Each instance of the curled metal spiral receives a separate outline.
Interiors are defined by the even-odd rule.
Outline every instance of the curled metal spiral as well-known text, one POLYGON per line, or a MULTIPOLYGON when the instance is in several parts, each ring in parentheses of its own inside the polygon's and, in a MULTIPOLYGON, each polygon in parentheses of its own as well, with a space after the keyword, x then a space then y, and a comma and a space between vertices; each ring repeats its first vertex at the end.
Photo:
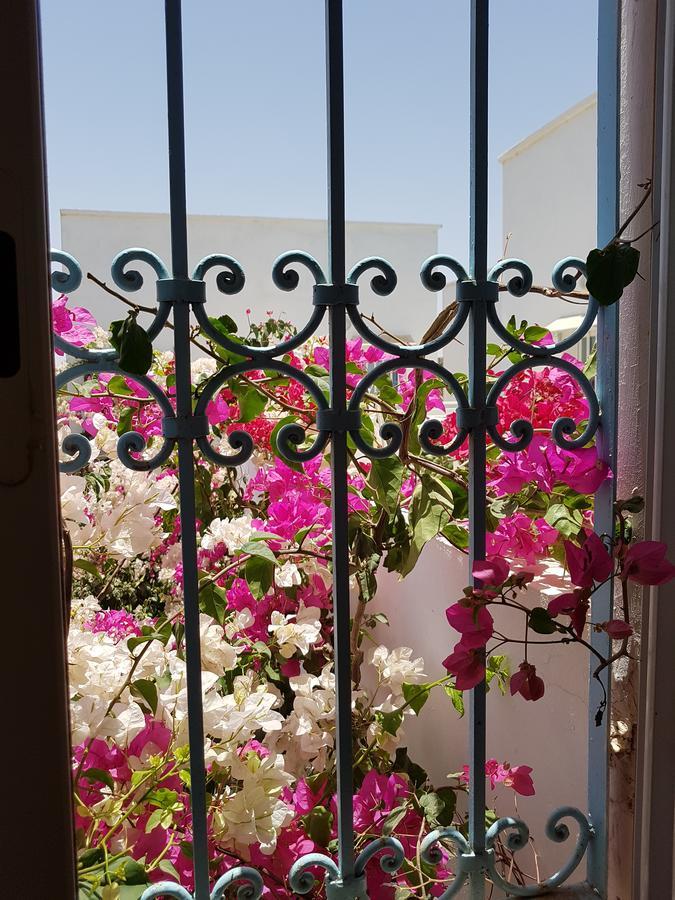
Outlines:
POLYGON ((358 878, 364 875, 368 862, 375 856, 381 853, 380 866, 383 871, 389 874, 394 874, 398 871, 405 860, 405 851, 400 841, 392 837, 381 837, 370 842, 359 854, 355 863, 355 874, 358 878))
POLYGON ((446 827, 431 831, 422 842, 420 850, 421 857, 424 862, 435 867, 441 863, 444 857, 439 845, 441 841, 449 841, 455 845, 458 851, 454 862, 455 878, 449 883, 439 900, 449 900, 460 891, 468 875, 468 867, 463 863, 467 859, 473 859, 471 847, 466 838, 457 829, 446 827))
MULTIPOLYGON (((420 356, 427 356, 440 350, 454 339, 464 326, 468 317, 470 307, 469 303, 461 302, 457 313, 446 329, 438 337, 418 345, 404 345, 385 338, 373 330, 360 313, 357 305, 349 305, 346 310, 350 320, 357 333, 370 344, 385 352, 403 359, 420 356)), ((353 267, 347 278, 348 283, 356 284, 360 276, 369 270, 376 269, 381 273, 371 278, 371 287, 379 296, 387 296, 393 292, 397 284, 397 277, 394 269, 387 261, 378 257, 370 257, 361 261, 353 267)), ((446 285, 447 279, 438 269, 442 267, 449 268, 460 281, 468 279, 466 271, 458 261, 448 256, 437 255, 429 258, 423 263, 420 274, 421 281, 428 290, 435 292, 442 290, 446 285)))
POLYGON ((334 860, 324 854, 311 853, 302 857, 294 863, 289 872, 288 879, 289 885, 294 892, 300 894, 307 894, 316 886, 317 878, 311 870, 317 868, 324 869, 327 880, 340 880, 339 868, 334 860))
MULTIPOLYGON (((588 333, 596 319, 598 310, 597 301, 591 297, 588 302, 583 320, 571 335, 552 345, 541 346, 524 341, 510 333, 499 317, 496 302, 487 305, 487 317, 490 325, 498 336, 512 349, 529 356, 540 357, 549 357, 564 352, 577 344, 588 333)), ((530 267, 520 259, 507 259, 499 262, 490 272, 487 278, 495 283, 504 272, 515 270, 518 274, 507 281, 507 288, 510 294, 516 297, 522 297, 531 289, 533 279, 530 267)), ((554 288, 563 293, 568 293, 576 287, 578 279, 586 274, 586 262, 574 257, 567 257, 556 264, 552 273, 552 283, 554 288)))
MULTIPOLYGON (((203 303, 194 304, 193 311, 202 331, 215 344, 229 352, 241 356, 248 357, 253 361, 260 361, 284 355, 299 347, 316 332, 325 314, 325 306, 315 306, 306 325, 290 338, 270 347, 259 347, 232 340, 211 324, 203 303)), ((299 285, 300 277, 292 265, 297 262, 303 265, 312 273, 315 284, 325 284, 326 278, 318 262, 310 255, 301 251, 290 251, 279 256, 273 264, 272 278, 276 286, 285 291, 292 291, 299 285)), ((216 278, 217 287, 222 292, 229 295, 237 293, 244 287, 245 277, 242 267, 234 258, 220 254, 214 254, 201 260, 194 269, 192 277, 196 280, 203 280, 205 274, 215 266, 223 269, 216 278)))
MULTIPOLYGON (((289 423, 281 428, 277 436, 277 445, 280 452, 286 459, 295 462, 306 462, 322 452, 330 438, 328 433, 319 433, 308 448, 301 450, 297 449, 307 438, 306 432, 299 423, 289 423)), ((251 457, 254 449, 253 441, 249 434, 242 430, 237 430, 227 435, 228 441, 236 452, 230 455, 221 454, 213 448, 206 435, 197 437, 197 442, 204 455, 214 463, 231 466, 241 465, 251 457)), ((251 361, 244 361, 222 369, 208 380, 201 391, 195 409, 195 416, 205 416, 207 406, 226 382, 237 375, 251 371, 251 361)), ((267 358, 260 363, 266 371, 274 371, 300 383, 312 397, 318 409, 328 409, 328 404, 323 393, 317 384, 305 373, 280 360, 267 358)))
POLYGON ((226 892, 232 885, 239 885, 237 889, 237 900, 258 900, 262 895, 264 888, 263 880, 258 871, 248 866, 240 866, 230 870, 218 879, 210 895, 210 900, 223 900, 226 892))
MULTIPOLYGON (((577 437, 570 438, 577 430, 577 424, 570 417, 561 417, 554 422, 551 430, 552 438, 561 449, 572 450, 582 447, 588 443, 596 433, 600 420, 600 410, 598 398, 589 380, 575 364, 564 359, 553 357, 524 359, 507 369, 497 380, 489 391, 486 401, 486 406, 496 406, 497 401, 511 380, 524 370, 540 367, 556 368, 565 372, 573 379, 582 391, 587 402, 589 411, 586 425, 577 437)), ((509 427, 515 438, 512 442, 500 434, 497 425, 488 425, 488 431, 495 444, 505 451, 516 452, 525 449, 533 440, 534 432, 532 424, 524 419, 516 419, 509 427)))
MULTIPOLYGON (((173 408, 167 396, 158 385, 146 376, 135 375, 131 376, 120 369, 112 362, 105 360, 97 362, 84 362, 64 370, 57 375, 55 383, 57 390, 77 379, 88 375, 104 373, 116 374, 127 377, 147 390, 159 406, 164 417, 173 417, 174 413, 173 408)), ((162 465, 169 457, 174 445, 174 440, 163 437, 161 447, 150 458, 139 458, 134 455, 142 453, 146 448, 146 441, 140 433, 131 431, 120 436, 117 443, 117 451, 119 459, 126 467, 139 471, 148 471, 162 465)), ((60 464, 61 471, 69 473, 75 472, 86 465, 91 457, 91 444, 83 434, 72 433, 65 437, 62 443, 62 450, 73 458, 60 464)))
MULTIPOLYGON (((111 265, 111 275, 116 285, 123 291, 134 292, 140 290, 144 283, 143 275, 137 269, 127 269, 128 265, 133 262, 142 262, 150 266, 155 273, 157 280, 168 279, 169 273, 163 261, 154 252, 141 248, 129 248, 117 254, 111 265)), ((167 322, 171 307, 171 303, 160 300, 152 321, 146 329, 148 337, 151 342, 155 339, 167 322)))
POLYGON ((145 889, 139 900, 160 900, 160 898, 174 898, 174 900, 193 900, 192 894, 178 884, 171 882, 159 882, 145 889))
MULTIPOLYGON (((80 288, 82 281, 82 270, 80 264, 72 255, 60 250, 50 250, 50 260, 52 264, 65 266, 66 271, 55 270, 51 272, 50 281, 52 289, 60 293, 71 295, 80 288)), ((91 362, 98 362, 104 360, 114 360, 117 355, 115 349, 90 350, 70 343, 54 331, 53 336, 54 345, 64 353, 74 358, 91 362)))
MULTIPOLYGON (((575 807, 565 806, 554 811, 547 821, 546 834, 549 839, 557 843, 565 842, 570 836, 569 828, 562 820, 566 818, 574 819, 580 827, 573 853, 565 865, 553 875, 536 885, 527 885, 513 884, 502 877, 497 870, 494 853, 486 854, 487 864, 492 880, 510 896, 532 897, 562 885, 578 867, 594 834, 594 830, 587 816, 575 807)), ((506 817, 500 819, 489 828, 486 834, 486 851, 493 851, 498 837, 507 832, 506 844, 509 850, 515 852, 527 845, 529 838, 529 830, 526 824, 518 819, 506 817)))
MULTIPOLYGON (((454 395, 458 408, 468 409, 468 402, 462 387, 454 376, 442 366, 430 359, 417 357, 409 357, 404 360, 397 358, 387 360, 373 367, 354 389, 348 406, 349 410, 357 411, 367 391, 382 375, 402 367, 429 371, 435 374, 454 395)), ((403 434, 400 425, 394 422, 385 422, 380 429, 380 436, 386 444, 382 447, 375 447, 366 441, 361 431, 350 431, 351 436, 359 450, 373 458, 386 458, 397 452, 401 445, 403 434)), ((432 443, 443 434, 442 424, 436 420, 427 420, 421 426, 419 432, 419 443, 425 451, 436 456, 446 456, 459 448, 465 440, 468 434, 466 429, 460 428, 456 437, 444 448, 432 443)))

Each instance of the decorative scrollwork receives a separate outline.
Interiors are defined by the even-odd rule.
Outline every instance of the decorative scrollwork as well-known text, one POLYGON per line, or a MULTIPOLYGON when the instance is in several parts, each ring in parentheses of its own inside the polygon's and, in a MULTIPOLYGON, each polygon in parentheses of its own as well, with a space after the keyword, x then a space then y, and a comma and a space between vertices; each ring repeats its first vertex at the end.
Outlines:
POLYGON ((358 878, 364 875, 368 862, 375 856, 381 853, 380 866, 383 871, 389 874, 395 874, 399 869, 405 860, 405 851, 400 841, 392 837, 381 837, 370 842, 359 854, 355 863, 355 874, 358 878))
MULTIPOLYGON (((50 250, 50 263, 66 266, 66 272, 56 270, 51 272, 50 282, 53 290, 61 293, 70 295, 80 288, 82 281, 82 270, 80 264, 72 255, 60 250, 50 250)), ((54 345, 64 353, 74 358, 90 362, 98 362, 104 360, 114 360, 117 355, 115 349, 91 350, 70 343, 54 331, 53 336, 54 345)))
MULTIPOLYGON (((497 870, 494 854, 486 854, 488 868, 494 882, 510 896, 532 897, 562 885, 579 865, 594 834, 594 830, 587 816, 575 807, 565 806, 554 811, 547 822, 546 834, 549 839, 558 843, 566 841, 570 834, 569 828, 562 820, 566 818, 573 818, 580 828, 573 853, 565 865, 553 875, 536 885, 520 885, 509 882, 501 876, 497 870)), ((486 851, 492 851, 499 836, 509 831, 506 841, 508 849, 515 852, 527 845, 529 838, 529 830, 526 824, 518 819, 506 817, 500 819, 489 828, 486 834, 486 851)))
MULTIPOLYGON (((56 390, 77 379, 85 376, 104 372, 128 377, 148 391, 161 408, 163 416, 172 417, 174 412, 169 399, 159 386, 146 376, 135 375, 130 376, 112 363, 106 360, 99 362, 84 362, 64 370, 56 376, 56 390)), ((169 457, 175 442, 163 436, 161 448, 149 458, 138 458, 132 454, 141 454, 146 448, 146 441, 140 433, 131 431, 120 436, 117 443, 117 451, 120 461, 129 468, 139 471, 148 471, 162 465, 169 457)), ((61 471, 71 473, 85 466, 91 457, 91 448, 85 435, 73 433, 64 438, 62 445, 64 452, 75 457, 59 464, 61 471)))
MULTIPOLYGON (((530 368, 545 367, 557 368, 566 372, 577 384, 583 393, 588 404, 589 411, 587 423, 580 434, 574 438, 569 438, 577 429, 577 424, 571 418, 561 417, 554 422, 551 433, 556 444, 564 450, 573 450, 582 447, 590 441, 596 433, 600 419, 600 410, 598 398, 589 380, 575 364, 564 359, 553 357, 524 359, 507 369, 497 380, 489 391, 486 401, 486 406, 496 406, 498 398, 512 379, 521 372, 530 368)), ((510 442, 500 434, 497 425, 488 425, 488 431, 496 445, 509 452, 516 452, 524 449, 531 443, 534 433, 533 424, 523 419, 519 419, 510 424, 510 429, 516 440, 510 442)))
MULTIPOLYGON (((296 448, 308 438, 305 431, 299 423, 290 423, 281 428, 277 436, 277 445, 282 455, 293 462, 305 462, 322 452, 329 439, 329 433, 319 433, 310 446, 303 451, 296 448)), ((228 434, 228 442, 237 452, 231 455, 224 455, 213 449, 206 436, 197 437, 197 442, 204 455, 214 463, 229 466, 239 466, 250 458, 254 449, 253 441, 248 433, 240 429, 228 434)), ((205 415, 208 404, 227 381, 239 374, 243 374, 251 370, 251 361, 245 361, 222 369, 208 380, 201 391, 195 410, 195 416, 205 415)), ((308 375, 280 360, 265 358, 261 363, 265 370, 277 372, 300 383, 312 397, 319 409, 328 409, 328 404, 320 388, 308 375)))
MULTIPOLYGON (((131 262, 143 262, 150 266, 156 274, 157 280, 168 279, 169 275, 168 269, 162 260, 153 252, 143 248, 129 248, 117 254, 111 265, 111 275, 116 285, 123 291, 134 292, 140 290, 144 283, 143 275, 137 269, 126 269, 131 262)), ((151 323, 146 329, 150 342, 154 340, 166 324, 171 308, 171 303, 159 299, 157 310, 151 323)))
MULTIPOLYGON (((348 305, 347 313, 352 324, 359 336, 382 351, 405 360, 412 357, 427 356, 439 351, 456 337, 465 325, 469 312, 469 304, 462 302, 450 323, 439 336, 419 345, 403 345, 387 339, 373 330, 361 315, 356 305, 348 305)), ((363 260, 353 267, 346 280, 354 285, 362 274, 370 269, 377 269, 380 273, 371 280, 371 288, 381 296, 387 296, 393 292, 397 283, 397 277, 394 269, 386 260, 376 257, 370 257, 363 260)), ((457 276, 458 280, 468 280, 467 272, 459 262, 447 256, 438 255, 429 258, 423 263, 420 274, 423 285, 429 290, 436 292, 443 289, 447 282, 446 277, 436 268, 447 267, 457 276)))
POLYGON ((237 895, 238 900, 258 900, 262 895, 264 888, 263 880, 258 871, 248 866, 240 866, 230 870, 218 879, 210 895, 211 900, 223 900, 226 891, 232 886, 238 884, 237 895))
MULTIPOLYGON (((454 376, 439 364, 426 358, 408 357, 404 360, 397 358, 384 361, 373 367, 354 389, 349 404, 349 410, 356 411, 368 390, 378 378, 389 372, 402 367, 426 370, 435 374, 452 393, 455 398, 458 408, 468 408, 468 402, 462 387, 454 376)), ((401 445, 403 434, 400 425, 394 422, 385 422, 380 429, 380 435, 385 443, 385 447, 374 447, 366 441, 360 431, 349 432, 360 451, 373 458, 386 458, 397 452, 401 445)), ((436 456, 445 456, 456 451, 462 444, 469 433, 466 429, 460 428, 456 437, 445 448, 431 443, 442 435, 442 424, 436 420, 427 420, 421 425, 419 433, 419 441, 425 451, 436 456)))
MULTIPOLYGON (((501 321, 497 309, 497 304, 491 302, 487 307, 487 317, 490 325, 498 336, 512 349, 524 354, 540 358, 553 356, 573 347, 589 332, 597 316, 598 308, 597 301, 591 297, 588 302, 583 320, 571 335, 552 345, 541 346, 529 343, 511 334, 501 321)), ((510 294, 517 297, 523 297, 532 288, 532 272, 528 265, 519 259, 507 259, 499 262, 489 273, 488 279, 496 282, 501 274, 512 269, 520 273, 508 281, 507 288, 510 294)), ((575 288, 579 277, 585 276, 586 270, 585 262, 577 258, 567 257, 555 265, 552 275, 552 283, 555 289, 564 293, 568 293, 575 288)))
POLYGON ((159 882, 145 889, 139 900, 159 900, 159 898, 175 898, 175 900, 193 900, 192 894, 178 884, 171 882, 159 882))
MULTIPOLYGON (((202 331, 215 344, 235 355, 249 357, 254 363, 285 355, 298 347, 316 332, 325 314, 325 307, 314 306, 310 318, 304 327, 290 338, 270 347, 258 347, 231 340, 228 336, 211 324, 203 303, 193 305, 193 311, 202 331)), ((285 291, 292 291, 298 286, 300 279, 296 270, 289 267, 294 263, 300 263, 306 266, 314 278, 315 284, 326 284, 325 276, 318 262, 310 255, 301 251, 290 251, 279 256, 273 264, 272 279, 276 286, 285 291)), ((217 289, 226 294, 231 295, 237 293, 244 287, 245 277, 242 267, 234 258, 221 254, 214 254, 201 260, 194 269, 192 277, 196 280, 202 280, 207 271, 217 266, 223 267, 224 271, 219 273, 216 279, 217 289)))
POLYGON ((431 831, 422 842, 420 850, 422 860, 428 864, 437 867, 443 860, 443 854, 439 846, 440 842, 444 840, 452 842, 456 847, 458 852, 454 862, 455 872, 455 877, 442 894, 439 900, 449 900, 459 892, 467 878, 468 870, 462 861, 467 858, 472 858, 472 850, 466 838, 457 829, 447 827, 431 831))
POLYGON ((205 257, 198 263, 193 272, 192 278, 196 280, 203 280, 206 272, 219 265, 224 270, 217 273, 216 280, 218 290, 227 295, 235 295, 243 289, 245 284, 245 273, 238 261, 232 257, 221 254, 212 254, 205 257))
POLYGON ((289 885, 294 892, 300 894, 309 893, 315 886, 317 879, 311 869, 316 868, 324 869, 327 880, 340 880, 339 868, 333 859, 323 854, 311 853, 302 857, 294 863, 289 872, 288 881, 289 885))
POLYGON ((351 269, 347 276, 347 282, 350 284, 357 284, 358 280, 363 273, 369 270, 374 269, 380 273, 371 278, 370 285, 373 292, 380 296, 388 296, 394 291, 397 285, 397 275, 394 269, 386 260, 376 257, 369 257, 362 260, 351 269))
POLYGON ((497 282, 503 273, 514 270, 520 274, 511 277, 507 283, 508 292, 512 295, 519 298, 525 296, 531 289, 533 282, 533 276, 531 268, 523 261, 518 259, 504 259, 499 262, 492 268, 488 274, 488 281, 497 282))

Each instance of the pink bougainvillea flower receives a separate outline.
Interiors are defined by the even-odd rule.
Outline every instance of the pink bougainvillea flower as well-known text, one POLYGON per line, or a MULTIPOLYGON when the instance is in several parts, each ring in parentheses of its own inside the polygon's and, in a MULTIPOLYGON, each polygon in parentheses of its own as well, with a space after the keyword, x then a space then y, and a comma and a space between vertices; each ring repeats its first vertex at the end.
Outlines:
MULTIPOLYGON (((490 781, 490 786, 494 790, 498 784, 503 784, 522 796, 531 796, 535 794, 534 784, 530 774, 533 770, 528 766, 518 766, 512 767, 507 763, 500 763, 495 759, 487 759, 485 766, 485 773, 490 781)), ((470 775, 469 765, 465 765, 459 780, 468 783, 470 775)))
POLYGON ((595 626, 597 630, 604 631, 613 639, 620 640, 628 639, 633 633, 633 628, 629 623, 621 619, 614 619, 601 623, 595 626))
MULTIPOLYGON (((503 781, 504 785, 511 788, 520 795, 525 796, 533 796, 535 792, 533 781, 531 777, 532 767, 522 765, 509 768, 508 773, 504 776, 503 781)), ((542 692, 543 690, 543 681, 542 683, 542 692)))
POLYGON ((485 584, 493 587, 501 585, 509 576, 509 564, 505 559, 495 556, 488 556, 484 561, 479 560, 474 562, 472 570, 473 577, 480 580, 485 584))
POLYGON ((552 617, 556 617, 562 613, 570 617, 572 627, 577 637, 581 636, 585 625, 589 607, 590 590, 585 588, 580 588, 572 592, 561 595, 555 598, 549 602, 547 609, 549 613, 552 617))
POLYGON ((631 546, 625 554, 621 574, 622 580, 630 580, 642 585, 651 586, 660 585, 672 580, 675 575, 675 565, 665 558, 667 547, 665 543, 654 541, 641 541, 631 546))
POLYGON ((564 545, 567 563, 571 580, 574 585, 584 588, 591 588, 594 582, 603 582, 609 577, 613 568, 613 560, 601 538, 592 531, 587 531, 584 543, 579 546, 570 541, 565 541, 564 545))
POLYGON ((477 648, 468 647, 462 639, 455 647, 452 653, 443 661, 443 665, 449 673, 456 677, 455 685, 458 690, 470 690, 485 679, 485 667, 484 654, 477 648))
POLYGON ((467 648, 477 648, 484 647, 493 634, 494 622, 491 613, 483 605, 468 605, 461 601, 449 607, 446 611, 446 616, 451 627, 462 635, 462 643, 467 648))
POLYGON ((510 682, 510 691, 512 696, 519 692, 525 700, 535 701, 539 699, 544 695, 545 687, 543 680, 536 673, 536 667, 524 660, 519 667, 519 671, 512 676, 510 682))
MULTIPOLYGON (((61 293, 52 303, 52 322, 54 331, 70 344, 81 347, 86 345, 92 341, 97 322, 89 311, 81 307, 67 308, 68 296, 61 293)), ((59 355, 63 355, 63 351, 55 347, 55 352, 59 355)))

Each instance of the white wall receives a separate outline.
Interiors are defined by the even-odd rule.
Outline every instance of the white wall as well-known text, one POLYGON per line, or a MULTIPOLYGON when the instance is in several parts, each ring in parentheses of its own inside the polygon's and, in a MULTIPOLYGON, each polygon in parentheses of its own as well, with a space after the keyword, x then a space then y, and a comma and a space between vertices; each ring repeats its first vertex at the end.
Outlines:
MULTIPOLYGON (((245 309, 250 308, 252 320, 263 320, 268 310, 287 317, 299 327, 306 322, 312 311, 312 276, 301 266, 296 266, 302 281, 294 292, 283 292, 275 287, 271 278, 272 263, 281 253, 295 249, 308 251, 326 269, 326 223, 322 220, 190 215, 188 219, 189 258, 192 268, 207 254, 222 253, 236 257, 246 273, 246 286, 240 294, 228 297, 217 291, 214 272, 207 275, 209 311, 213 316, 228 312, 240 325, 245 323, 245 309)), ((395 334, 418 339, 437 314, 439 296, 423 289, 419 277, 419 269, 424 259, 437 252, 439 225, 350 222, 347 226, 346 256, 348 268, 366 256, 381 256, 390 261, 398 273, 398 288, 386 299, 371 292, 368 276, 361 277, 360 308, 395 334)), ((144 247, 154 251, 170 266, 168 214, 70 210, 61 210, 61 249, 72 254, 81 264, 86 277, 74 300, 77 304, 87 306, 103 325, 120 316, 121 304, 86 278, 87 271, 111 284, 110 263, 120 250, 130 247, 144 247)), ((154 304, 154 274, 139 264, 139 271, 148 272, 148 279, 141 291, 131 297, 144 305, 154 304)), ((170 337, 165 333, 165 340, 157 342, 159 346, 170 347, 170 337)))
MULTIPOLYGON (((513 791, 503 787, 492 793, 488 787, 488 803, 494 802, 501 815, 519 815, 527 822, 539 853, 542 878, 552 874, 571 854, 574 825, 568 822, 572 835, 564 845, 552 844, 544 835, 547 817, 560 805, 573 805, 586 810, 587 681, 589 666, 588 653, 576 646, 551 645, 531 648, 528 655, 546 682, 546 694, 536 703, 501 695, 495 686, 488 694, 488 732, 487 755, 515 765, 532 765, 536 796, 518 798, 516 813, 513 791)), ((445 609, 460 597, 467 582, 467 556, 445 542, 438 539, 427 544, 415 569, 402 581, 386 571, 378 572, 378 591, 372 610, 386 612, 391 625, 378 627, 377 637, 389 647, 412 646, 415 656, 423 656, 428 682, 445 676, 442 661, 459 638, 446 622, 445 609)), ((446 783, 446 774, 460 770, 468 761, 468 695, 466 717, 460 719, 442 689, 435 689, 418 719, 406 719, 405 735, 411 758, 427 770, 437 787, 446 783)), ((516 635, 523 626, 517 615, 515 619, 495 618, 506 634, 516 635)), ((499 651, 507 653, 515 670, 522 658, 516 644, 499 651)), ((545 604, 549 598, 531 590, 526 600, 530 605, 545 604)), ((520 851, 523 870, 533 872, 531 851, 520 851)), ((583 881, 583 864, 572 880, 583 881)))
MULTIPOLYGON (((518 799, 518 812, 529 826, 539 855, 541 878, 551 875, 570 856, 576 831, 565 845, 552 844, 543 833, 548 816, 557 806, 572 805, 586 811, 589 659, 583 648, 554 645, 530 648, 529 658, 539 669, 546 683, 546 694, 537 704, 508 696, 502 697, 495 687, 488 696, 488 757, 532 766, 536 796, 518 799)), ((503 154, 503 232, 510 235, 507 255, 524 259, 533 269, 535 284, 549 285, 552 267, 561 257, 577 255, 584 258, 595 243, 596 100, 588 98, 503 154)), ((374 605, 389 616, 390 627, 380 627, 379 638, 389 646, 409 645, 424 658, 429 682, 445 675, 442 662, 459 636, 448 627, 444 610, 459 598, 468 581, 466 556, 439 539, 427 545, 414 571, 403 582, 383 571, 378 576, 379 591, 374 605)), ((437 688, 418 719, 405 725, 410 757, 426 768, 437 786, 443 784, 447 773, 459 770, 468 761, 468 716, 459 720, 447 696, 437 688)), ((500 293, 500 314, 504 322, 512 315, 545 325, 561 317, 579 314, 580 307, 532 293, 521 300, 500 293)), ((495 800, 499 814, 514 815, 513 793, 503 788, 493 795, 488 788, 488 802, 495 800)), ((517 644, 504 648, 515 670, 522 658, 517 644)), ((532 854, 526 849, 520 852, 522 868, 533 872, 532 854)), ((548 598, 532 590, 528 599, 532 605, 545 604, 548 598)), ((571 881, 582 881, 585 871, 583 863, 571 881)), ((513 622, 504 625, 505 634, 514 634, 513 622)), ((453 355, 467 350, 454 346, 453 355)))
MULTIPOLYGON (((532 267, 535 284, 550 285, 551 272, 556 262, 567 256, 578 256, 585 259, 590 249, 596 247, 596 128, 597 102, 595 96, 582 101, 501 155, 503 188, 503 235, 510 235, 506 256, 521 258, 532 267)), ((560 317, 579 314, 583 307, 535 294, 519 299, 502 292, 500 296, 500 315, 505 322, 511 315, 544 325, 560 317)))

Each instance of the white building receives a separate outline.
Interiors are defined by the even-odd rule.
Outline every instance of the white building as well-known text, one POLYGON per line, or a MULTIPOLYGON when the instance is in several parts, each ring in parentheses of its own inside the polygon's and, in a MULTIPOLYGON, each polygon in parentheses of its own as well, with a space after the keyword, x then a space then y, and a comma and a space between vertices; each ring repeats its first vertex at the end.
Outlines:
MULTIPOLYGON (((216 253, 232 256, 243 266, 247 281, 242 292, 234 296, 226 296, 218 292, 215 283, 217 269, 207 274, 207 298, 211 315, 230 314, 240 326, 245 325, 245 310, 250 308, 252 321, 263 321, 268 311, 288 319, 300 328, 312 313, 312 276, 302 265, 294 265, 302 280, 294 291, 284 293, 274 285, 271 275, 272 264, 279 255, 290 250, 308 251, 326 271, 327 234, 325 220, 189 215, 188 222, 190 263, 193 268, 204 256, 216 253)), ((346 230, 346 254, 348 268, 368 256, 379 256, 391 262, 397 272, 398 286, 393 294, 385 298, 373 294, 367 272, 360 280, 361 312, 374 317, 387 330, 408 341, 417 340, 433 320, 439 308, 440 296, 424 289, 419 278, 419 270, 424 260, 438 251, 439 225, 423 224, 348 222, 346 230)), ((170 230, 168 214, 72 210, 61 210, 61 248, 70 253, 81 263, 85 278, 76 296, 77 304, 88 307, 103 326, 121 315, 121 303, 86 278, 88 271, 114 288, 110 276, 110 263, 118 252, 129 247, 142 247, 155 251, 170 268, 170 230)), ((140 263, 137 269, 148 276, 142 290, 131 297, 143 305, 154 305, 154 272, 140 263)), ((166 334, 157 346, 170 347, 170 335, 166 334)))
MULTIPOLYGON (((585 259, 589 251, 596 246, 596 124, 597 102, 594 94, 563 113, 501 155, 503 203, 503 230, 507 256, 523 259, 532 268, 535 285, 550 286, 552 269, 561 258, 573 256, 585 259)), ((584 313, 584 306, 532 293, 520 300, 503 293, 500 297, 500 313, 504 322, 514 313, 517 319, 548 326, 560 337, 567 336, 580 322, 579 315, 584 313)), ((582 356, 587 346, 579 349, 582 356)))

